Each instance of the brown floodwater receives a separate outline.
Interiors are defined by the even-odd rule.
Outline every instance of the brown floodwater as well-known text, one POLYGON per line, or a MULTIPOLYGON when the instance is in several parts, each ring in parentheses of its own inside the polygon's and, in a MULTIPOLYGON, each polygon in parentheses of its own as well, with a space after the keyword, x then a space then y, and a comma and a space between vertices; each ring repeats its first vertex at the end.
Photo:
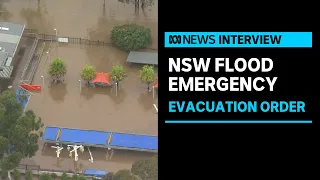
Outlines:
MULTIPOLYGON (((36 93, 31 97, 27 108, 34 110, 36 114, 42 118, 43 122, 46 126, 53 126, 117 132, 121 132, 152 135, 157 135, 158 131, 158 124, 157 113, 152 104, 157 104, 157 92, 154 100, 152 96, 152 92, 148 92, 146 85, 141 83, 139 79, 139 70, 142 66, 136 65, 128 66, 125 61, 128 54, 113 47, 104 47, 92 46, 82 47, 79 45, 56 45, 56 43, 52 43, 51 48, 45 47, 49 54, 44 53, 34 78, 33 84, 44 85, 41 93, 36 93), (111 87, 99 88, 94 88, 79 82, 81 68, 87 64, 93 65, 100 72, 110 72, 112 65, 123 65, 127 73, 127 77, 120 85, 117 96, 116 95, 116 89, 111 87), (64 79, 64 83, 56 84, 51 84, 51 79, 47 74, 48 68, 50 63, 55 57, 59 57, 65 61, 68 71, 64 79), (45 77, 42 80, 41 76, 45 77)), ((138 157, 136 152, 125 151, 125 156, 117 156, 113 162, 105 161, 98 161, 90 164, 88 160, 78 160, 88 168, 98 168, 112 171, 130 167, 134 161, 150 157, 150 153, 141 153, 138 157)), ((30 163, 30 161, 46 169, 69 168, 72 161, 67 160, 65 164, 56 165, 55 153, 52 151, 43 156, 39 151, 36 156, 24 163, 30 163)), ((94 154, 95 159, 104 159, 104 150, 97 150, 94 154)), ((49 146, 45 151, 51 151, 49 146)), ((48 42, 46 46, 51 45, 48 42)))
MULTIPOLYGON (((62 36, 77 37, 88 38, 94 40, 109 40, 110 31, 114 26, 126 23, 135 23, 147 27, 151 29, 153 42, 151 47, 157 49, 158 39, 157 40, 158 30, 158 11, 157 0, 154 1, 154 5, 141 8, 137 11, 134 4, 132 2, 135 0, 105 0, 105 5, 103 0, 39 0, 40 4, 37 0, 9 0, 0 6, 1 10, 1 16, 2 20, 18 23, 25 24, 27 28, 38 29, 40 33, 55 34, 54 29, 57 29, 57 35, 62 36)), ((147 0, 148 2, 154 0, 147 0)))
MULTIPOLYGON (((146 85, 141 83, 139 79, 139 70, 142 65, 126 65, 126 59, 129 54, 111 46, 90 46, 55 43, 46 42, 45 49, 32 84, 44 85, 42 93, 35 93, 30 99, 27 108, 34 110, 46 126, 53 126, 119 132, 153 135, 158 135, 158 122, 157 113, 152 104, 157 104, 157 92, 153 100, 152 92, 148 92, 146 85), (104 88, 90 87, 83 83, 79 83, 80 77, 80 70, 86 65, 92 65, 100 72, 110 72, 113 65, 123 65, 127 75, 126 79, 121 83, 117 95, 115 88, 109 87, 104 88), (63 59, 67 66, 67 73, 64 79, 64 83, 58 84, 51 84, 51 80, 47 73, 49 64, 56 57, 63 59)), ((80 37, 95 40, 109 41, 111 29, 115 26, 126 23, 134 23, 151 28, 153 41, 150 49, 157 49, 157 1, 153 7, 136 10, 134 4, 129 1, 121 2, 117 0, 105 0, 105 5, 103 0, 40 0, 39 5, 37 0, 9 0, 0 5, 1 12, 0 14, 1 20, 24 24, 29 28, 36 29, 41 33, 54 34, 56 28, 58 36, 80 37)), ((57 163, 54 150, 48 147, 41 153, 43 142, 39 142, 40 148, 35 157, 23 160, 23 163, 40 165, 42 169, 77 170, 87 168, 115 171, 125 168, 130 168, 134 161, 147 158, 153 155, 149 153, 141 153, 129 151, 116 151, 112 160, 105 160, 105 149, 92 149, 94 163, 89 163, 89 153, 79 154, 79 160, 76 167, 71 159, 67 155, 67 151, 62 153, 59 165, 57 163)))

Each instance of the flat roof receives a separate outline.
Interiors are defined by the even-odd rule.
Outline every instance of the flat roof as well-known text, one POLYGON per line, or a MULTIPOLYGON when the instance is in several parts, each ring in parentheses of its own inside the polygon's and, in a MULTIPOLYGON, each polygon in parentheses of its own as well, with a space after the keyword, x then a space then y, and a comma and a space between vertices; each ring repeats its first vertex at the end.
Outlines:
MULTIPOLYGON (((18 46, 25 27, 25 25, 12 23, 8 22, 0 22, 0 45, 1 51, 7 52, 9 57, 14 57, 16 50, 18 46)), ((1 62, 6 60, 0 59, 0 63, 1 62)))
POLYGON ((8 54, 9 53, 5 52, 0 51, 0 67, 3 67, 5 63, 7 58, 8 58, 8 54))
POLYGON ((0 22, 0 33, 11 35, 17 36, 21 36, 23 31, 24 31, 25 25, 21 24, 12 23, 8 22, 0 22))
POLYGON ((144 64, 153 65, 158 65, 158 53, 147 52, 143 52, 131 51, 128 56, 127 58, 127 62, 130 63, 144 64))

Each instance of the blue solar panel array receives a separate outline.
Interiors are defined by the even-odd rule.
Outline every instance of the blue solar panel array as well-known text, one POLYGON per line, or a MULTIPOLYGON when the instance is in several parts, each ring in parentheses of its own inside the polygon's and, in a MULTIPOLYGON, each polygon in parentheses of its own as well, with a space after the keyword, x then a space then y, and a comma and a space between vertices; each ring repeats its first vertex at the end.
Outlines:
POLYGON ((90 169, 86 169, 84 172, 84 175, 87 176, 92 176, 100 178, 102 178, 107 174, 109 173, 107 171, 99 170, 90 169))
MULTIPOLYGON (((109 132, 94 131, 77 129, 60 128, 54 127, 46 127, 45 134, 44 132, 43 140, 48 141, 55 141, 59 129, 61 129, 60 136, 58 141, 62 143, 77 143, 91 145, 108 146, 107 142, 108 138, 111 133, 109 132)), ((131 149, 136 148, 134 149, 151 150, 158 150, 158 137, 154 136, 140 135, 132 134, 116 133, 112 133, 112 140, 110 146, 114 147, 118 147, 131 149)))

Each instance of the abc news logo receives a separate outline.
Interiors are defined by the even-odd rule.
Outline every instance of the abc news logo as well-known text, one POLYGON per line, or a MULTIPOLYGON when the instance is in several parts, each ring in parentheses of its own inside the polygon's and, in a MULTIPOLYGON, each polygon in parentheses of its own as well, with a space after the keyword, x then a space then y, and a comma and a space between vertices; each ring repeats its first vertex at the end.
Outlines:
POLYGON ((181 42, 181 35, 170 35, 169 38, 169 44, 180 44, 181 42))
POLYGON ((169 40, 169 44, 179 44, 183 43, 190 44, 214 44, 216 42, 215 37, 214 35, 169 35, 168 40, 169 40))

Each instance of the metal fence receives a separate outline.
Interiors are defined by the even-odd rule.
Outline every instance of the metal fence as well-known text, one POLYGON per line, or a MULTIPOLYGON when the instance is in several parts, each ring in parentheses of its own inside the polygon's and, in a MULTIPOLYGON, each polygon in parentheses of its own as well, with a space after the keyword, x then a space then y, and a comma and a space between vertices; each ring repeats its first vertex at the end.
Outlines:
MULTIPOLYGON (((58 41, 62 43, 80 44, 87 45, 108 46, 114 46, 114 44, 110 41, 106 41, 92 40, 81 38, 69 37, 58 35, 60 36, 55 35, 39 34, 37 30, 35 29, 25 29, 24 32, 23 36, 30 37, 37 37, 40 39, 38 40, 49 41, 54 41, 54 42, 58 41), (61 40, 66 40, 62 42, 61 40)), ((151 48, 147 48, 146 49, 153 50, 157 50, 159 49, 151 48)))
POLYGON ((60 36, 43 34, 39 34, 37 30, 33 29, 25 29, 24 32, 23 36, 28 37, 38 37, 39 40, 48 41, 54 41, 54 42, 58 41, 62 43, 81 44, 88 45, 107 46, 113 45, 113 44, 110 40, 110 42, 105 41, 93 40, 85 39, 81 38, 69 37, 60 36), (67 40, 62 42, 61 40, 67 40))
POLYGON ((19 164, 18 169, 25 170, 25 171, 30 170, 40 171, 40 166, 38 165, 31 165, 23 164, 19 164))
POLYGON ((37 47, 39 39, 37 35, 35 35, 35 39, 29 54, 27 62, 24 69, 23 70, 21 76, 21 80, 23 81, 25 77, 27 70, 29 66, 29 65, 33 59, 34 57, 34 53, 37 47))

